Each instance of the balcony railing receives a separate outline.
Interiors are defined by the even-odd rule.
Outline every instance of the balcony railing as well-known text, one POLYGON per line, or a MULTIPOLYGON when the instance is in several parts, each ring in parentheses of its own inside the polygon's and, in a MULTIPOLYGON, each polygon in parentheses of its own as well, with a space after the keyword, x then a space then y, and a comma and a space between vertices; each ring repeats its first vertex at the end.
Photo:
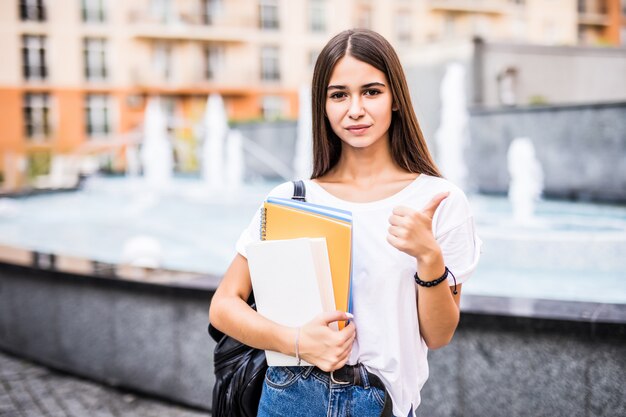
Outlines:
POLYGON ((428 3, 432 9, 439 10, 456 12, 477 13, 506 14, 518 11, 523 5, 523 3, 517 3, 510 0, 430 0, 428 3))
POLYGON ((578 22, 580 25, 601 26, 607 26, 610 24, 610 20, 609 16, 605 14, 595 13, 580 13, 579 11, 578 18, 578 22))
POLYGON ((210 18, 196 10, 190 11, 174 11, 170 13, 157 15, 144 10, 134 10, 129 13, 128 19, 136 37, 168 39, 196 39, 203 40, 208 39, 238 42, 248 40, 250 32, 257 29, 256 14, 239 10, 223 9, 218 13, 211 14, 210 18))

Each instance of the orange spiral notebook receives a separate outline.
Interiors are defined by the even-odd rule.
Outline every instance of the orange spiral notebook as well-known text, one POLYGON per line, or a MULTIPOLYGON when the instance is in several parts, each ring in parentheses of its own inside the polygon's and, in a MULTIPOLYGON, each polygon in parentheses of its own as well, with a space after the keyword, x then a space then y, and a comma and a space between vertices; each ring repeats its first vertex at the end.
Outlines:
MULTIPOLYGON (((327 244, 336 310, 351 312, 352 254, 352 215, 349 211, 341 210, 331 207, 318 205, 291 199, 274 198, 270 197, 264 203, 261 215, 261 240, 277 240, 301 238, 325 238, 327 244)), ((346 324, 340 321, 339 328, 343 328, 346 324)))

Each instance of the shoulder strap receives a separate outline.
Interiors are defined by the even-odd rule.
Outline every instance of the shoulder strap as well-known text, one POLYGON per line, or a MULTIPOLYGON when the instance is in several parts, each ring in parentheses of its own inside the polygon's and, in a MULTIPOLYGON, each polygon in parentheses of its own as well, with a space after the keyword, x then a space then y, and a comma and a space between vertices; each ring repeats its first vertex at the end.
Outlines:
POLYGON ((294 185, 294 193, 292 199, 301 201, 305 201, 306 191, 304 181, 300 180, 296 180, 298 181, 292 181, 294 185))

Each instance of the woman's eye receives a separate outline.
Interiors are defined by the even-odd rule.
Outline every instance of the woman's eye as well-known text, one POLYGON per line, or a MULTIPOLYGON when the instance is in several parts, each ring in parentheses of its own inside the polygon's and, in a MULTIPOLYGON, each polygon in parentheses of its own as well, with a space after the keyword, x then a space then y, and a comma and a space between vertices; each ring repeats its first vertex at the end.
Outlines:
POLYGON ((343 92, 334 92, 336 93, 332 93, 329 97, 332 99, 339 99, 344 97, 347 95, 343 92))
POLYGON ((369 89, 364 91, 364 95, 373 96, 377 95, 381 93, 379 90, 371 89, 369 89))

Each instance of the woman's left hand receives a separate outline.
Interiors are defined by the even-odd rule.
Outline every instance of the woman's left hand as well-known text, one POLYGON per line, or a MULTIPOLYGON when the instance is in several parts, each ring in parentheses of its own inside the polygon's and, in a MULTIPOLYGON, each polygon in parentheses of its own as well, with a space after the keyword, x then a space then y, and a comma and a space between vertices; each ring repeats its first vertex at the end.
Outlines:
POLYGON ((392 214, 389 219, 390 226, 388 232, 387 241, 396 248, 420 260, 439 253, 440 249, 434 237, 432 230, 432 221, 435 213, 441 202, 449 195, 449 191, 435 195, 433 198, 421 211, 417 211, 410 208, 401 206, 394 208, 392 214))

